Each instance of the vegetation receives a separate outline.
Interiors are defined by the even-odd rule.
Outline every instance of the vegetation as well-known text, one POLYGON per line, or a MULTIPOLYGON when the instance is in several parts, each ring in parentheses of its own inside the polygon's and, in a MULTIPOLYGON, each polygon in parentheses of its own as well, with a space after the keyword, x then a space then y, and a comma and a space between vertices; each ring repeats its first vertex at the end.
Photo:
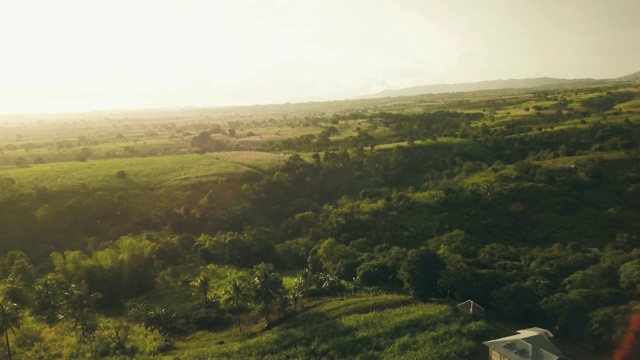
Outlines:
POLYGON ((0 322, 7 358, 268 358, 403 358, 454 359, 486 356, 481 342, 503 334, 491 321, 549 328, 560 340, 608 357, 623 338, 626 322, 637 307, 640 284, 640 128, 640 83, 615 81, 524 90, 486 91, 333 102, 121 114, 44 115, 6 118, 0 144, 0 322), (489 321, 475 321, 456 312, 453 303, 471 299, 488 309, 489 321))
POLYGON ((212 346, 206 349, 185 350, 184 354, 187 359, 222 358, 238 358, 255 359, 272 358, 276 359, 295 358, 413 358, 454 359, 467 358, 476 354, 476 342, 493 330, 486 322, 473 322, 462 316, 450 305, 428 304, 407 304, 407 298, 395 296, 376 297, 375 302, 367 298, 355 298, 343 301, 333 300, 306 312, 270 332, 264 332, 253 338, 240 343, 212 346), (377 307, 375 312, 369 311, 373 304, 377 307))

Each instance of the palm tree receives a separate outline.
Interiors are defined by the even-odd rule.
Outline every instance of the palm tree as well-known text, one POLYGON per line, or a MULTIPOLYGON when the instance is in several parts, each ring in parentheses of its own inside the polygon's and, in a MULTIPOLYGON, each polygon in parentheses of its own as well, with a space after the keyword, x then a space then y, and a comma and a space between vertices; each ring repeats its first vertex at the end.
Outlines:
POLYGON ((191 284, 192 286, 197 289, 198 292, 202 295, 203 299, 203 308, 205 309, 208 307, 210 299, 209 298, 209 292, 210 284, 209 279, 205 276, 201 276, 192 281, 191 284))
POLYGON ((17 305, 8 301, 4 300, 0 302, 0 332, 4 333, 6 342, 7 358, 11 359, 12 357, 8 333, 9 331, 13 331, 20 326, 21 319, 18 307, 17 305))
POLYGON ((245 282, 243 279, 235 278, 230 281, 226 288, 224 293, 225 297, 225 301, 229 306, 231 311, 236 314, 239 331, 242 331, 241 324, 240 316, 240 312, 244 305, 247 296, 245 282))
POLYGON ((304 276, 298 276, 293 286, 289 291, 288 295, 290 302, 293 307, 294 312, 298 311, 297 305, 304 299, 307 285, 304 276))
POLYGON ((280 275, 275 272, 273 265, 262 263, 253 267, 251 276, 252 280, 251 286, 252 299, 257 308, 258 312, 264 316, 266 323, 268 329, 271 325, 269 315, 272 309, 273 304, 278 300, 284 289, 280 275))
POLYGON ((94 307, 102 294, 96 293, 90 294, 86 284, 83 280, 79 285, 72 284, 67 291, 63 295, 64 299, 63 304, 65 311, 61 318, 68 316, 72 318, 74 323, 74 327, 79 334, 84 338, 89 338, 99 328, 93 312, 94 307))

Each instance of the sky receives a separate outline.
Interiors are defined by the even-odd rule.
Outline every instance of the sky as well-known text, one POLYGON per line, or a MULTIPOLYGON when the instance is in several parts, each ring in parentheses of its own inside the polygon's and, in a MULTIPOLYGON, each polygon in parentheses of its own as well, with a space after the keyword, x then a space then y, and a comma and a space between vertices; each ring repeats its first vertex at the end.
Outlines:
POLYGON ((0 113, 30 113, 142 108, 217 106, 334 100, 375 93, 385 90, 421 85, 530 77, 607 78, 623 76, 640 70, 640 0, 246 0, 183 0, 179 1, 145 0, 100 0, 60 1, 0 0, 0 113))

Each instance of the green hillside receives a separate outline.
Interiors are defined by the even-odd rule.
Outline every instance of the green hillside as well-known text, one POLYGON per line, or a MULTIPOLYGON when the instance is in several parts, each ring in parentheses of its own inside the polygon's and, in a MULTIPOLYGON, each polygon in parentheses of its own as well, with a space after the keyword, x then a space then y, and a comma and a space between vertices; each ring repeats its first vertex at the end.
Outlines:
POLYGON ((154 359, 263 358, 407 358, 434 359, 487 358, 482 341, 509 334, 497 322, 515 330, 535 326, 551 330, 569 357, 608 359, 625 335, 627 321, 638 305, 640 275, 640 139, 639 82, 617 80, 529 89, 507 89, 314 103, 190 110, 142 111, 133 115, 77 114, 68 119, 52 117, 7 119, 0 147, 0 307, 12 357, 28 359, 145 358, 154 359), (469 298, 487 309, 488 321, 474 321, 456 312, 451 305, 469 298))
POLYGON ((215 181, 230 175, 248 171, 254 171, 271 167, 281 162, 280 156, 257 152, 237 153, 229 153, 178 155, 158 157, 93 160, 82 162, 70 162, 39 164, 24 168, 16 168, 6 169, 0 173, 4 178, 13 178, 19 191, 27 191, 38 186, 45 186, 51 190, 74 190, 80 183, 99 189, 113 189, 135 187, 151 188, 156 187, 177 187, 215 181), (118 171, 124 171, 127 175, 120 180, 116 175, 118 171))
MULTIPOLYGON (((495 330, 486 322, 472 322, 450 305, 440 304, 409 304, 409 298, 397 296, 376 296, 369 297, 329 300, 308 310, 268 332, 261 332, 253 336, 244 333, 234 339, 229 333, 235 330, 208 335, 197 335, 176 344, 175 354, 183 354, 183 359, 228 358, 258 359, 321 358, 358 358, 377 359, 401 358, 446 359, 474 358, 479 355, 478 342, 489 338, 495 330)), ((483 356, 486 349, 480 349, 483 356)))

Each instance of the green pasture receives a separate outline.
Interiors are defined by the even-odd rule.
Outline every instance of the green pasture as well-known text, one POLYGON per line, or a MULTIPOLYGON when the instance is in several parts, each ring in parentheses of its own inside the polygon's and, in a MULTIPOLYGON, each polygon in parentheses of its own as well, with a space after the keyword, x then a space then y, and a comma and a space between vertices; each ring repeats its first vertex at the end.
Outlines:
MULTIPOLYGON (((628 158, 628 154, 623 151, 611 151, 609 152, 598 152, 585 155, 581 155, 561 157, 555 159, 547 160, 533 161, 534 164, 538 164, 545 168, 555 169, 562 168, 566 168, 572 166, 577 162, 590 159, 601 159, 609 161, 618 160, 628 158)), ((483 171, 478 172, 469 176, 461 176, 459 180, 466 185, 476 184, 503 183, 509 178, 513 178, 517 176, 513 165, 506 165, 501 169, 489 168, 483 171)))
POLYGON ((409 298, 399 295, 376 295, 350 298, 331 299, 302 313, 270 330, 256 332, 247 328, 243 334, 237 328, 215 333, 198 333, 175 343, 176 348, 164 358, 197 359, 228 358, 257 359, 357 358, 366 359, 410 358, 421 359, 457 359, 474 357, 478 355, 480 341, 490 339, 493 328, 484 321, 474 322, 459 313, 452 305, 431 303, 423 304, 413 303, 409 298))
POLYGON ((640 99, 636 99, 628 102, 622 103, 615 106, 614 108, 618 109, 627 110, 633 110, 640 109, 640 99))
POLYGON ((535 163, 542 165, 544 167, 552 168, 556 168, 567 167, 573 165, 577 162, 582 160, 593 159, 597 158, 609 161, 618 160, 623 159, 629 156, 623 151, 612 151, 610 152, 596 152, 586 155, 580 155, 568 157, 562 157, 555 159, 550 160, 536 161, 535 163))
POLYGON ((227 153, 214 153, 202 155, 194 154, 157 157, 133 158, 127 158, 100 160, 92 160, 84 162, 67 162, 32 165, 26 168, 7 168, 0 170, 0 177, 14 179, 19 190, 30 190, 37 186, 45 186, 51 190, 72 190, 83 184, 95 188, 167 187, 197 184, 223 178, 230 175, 240 173, 266 169, 283 161, 279 155, 256 152, 231 152, 227 153), (126 176, 120 179, 115 175, 120 171, 124 171, 126 176))
POLYGON ((415 141, 414 145, 410 145, 407 141, 390 143, 376 145, 375 149, 392 149, 397 147, 418 145, 419 146, 437 146, 445 144, 467 144, 472 146, 473 142, 467 139, 456 138, 450 137, 438 137, 437 141, 429 140, 419 140, 415 141))

